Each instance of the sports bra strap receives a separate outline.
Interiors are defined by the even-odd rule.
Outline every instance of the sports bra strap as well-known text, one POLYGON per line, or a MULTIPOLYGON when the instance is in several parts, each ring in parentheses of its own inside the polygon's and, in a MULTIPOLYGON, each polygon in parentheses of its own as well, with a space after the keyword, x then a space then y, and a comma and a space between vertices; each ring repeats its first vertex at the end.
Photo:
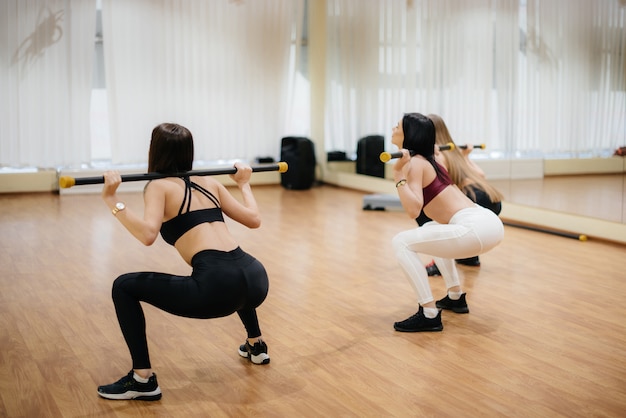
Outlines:
POLYGON ((214 203, 216 207, 221 208, 218 199, 208 190, 196 183, 191 181, 189 177, 185 176, 186 177, 182 177, 185 183, 185 192, 183 200, 179 209, 178 215, 181 215, 186 204, 186 212, 190 211, 192 196, 192 188, 197 190, 206 197, 214 203))
POLYGON ((191 187, 195 188, 197 190, 214 203, 216 207, 220 207, 220 205, 218 199, 208 190, 204 188, 198 184, 193 182, 189 182, 191 183, 191 187))

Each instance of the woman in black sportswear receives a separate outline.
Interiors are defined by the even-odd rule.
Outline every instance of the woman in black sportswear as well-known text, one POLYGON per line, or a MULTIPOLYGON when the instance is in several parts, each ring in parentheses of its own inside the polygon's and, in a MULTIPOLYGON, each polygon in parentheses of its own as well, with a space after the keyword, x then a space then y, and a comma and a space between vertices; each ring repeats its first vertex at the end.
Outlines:
MULTIPOLYGON (((258 207, 249 183, 252 170, 248 165, 236 162, 237 173, 230 175, 240 190, 243 203, 234 198, 223 184, 208 176, 170 177, 149 181, 144 190, 144 210, 143 217, 122 202, 116 192, 121 182, 121 175, 115 171, 106 171, 102 198, 117 219, 134 237, 147 246, 153 244, 160 233, 166 242, 174 246, 181 256, 193 269, 190 277, 154 272, 139 272, 120 275, 113 284, 112 296, 120 326, 132 358, 132 371, 115 383, 98 387, 98 395, 108 399, 129 399, 156 400, 161 398, 161 391, 152 368, 148 351, 145 319, 140 302, 145 302, 174 315, 192 318, 210 318, 223 317, 237 312, 247 332, 247 341, 239 347, 239 354, 255 364, 267 364, 270 360, 260 330, 256 309, 266 298, 269 286, 267 273, 260 262, 240 248, 230 233, 224 221, 223 214, 250 228, 259 228, 261 221, 258 207)), ((163 123, 154 128, 150 145, 148 172, 171 174, 191 171, 194 157, 193 136, 185 127, 171 123, 163 123)))

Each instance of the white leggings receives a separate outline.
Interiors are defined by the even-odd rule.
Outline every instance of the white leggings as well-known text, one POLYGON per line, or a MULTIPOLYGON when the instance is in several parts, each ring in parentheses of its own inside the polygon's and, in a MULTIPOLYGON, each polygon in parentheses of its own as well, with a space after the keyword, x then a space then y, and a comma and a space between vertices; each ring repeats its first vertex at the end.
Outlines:
POLYGON ((491 211, 479 206, 459 210, 451 219, 448 224, 440 224, 434 221, 428 222, 420 227, 399 233, 392 240, 393 249, 400 265, 416 292, 419 304, 425 304, 434 300, 430 286, 427 271, 418 254, 420 253, 432 256, 446 284, 447 289, 460 284, 454 259, 469 258, 483 253, 493 248, 502 241, 504 233, 503 225, 498 216, 491 211))

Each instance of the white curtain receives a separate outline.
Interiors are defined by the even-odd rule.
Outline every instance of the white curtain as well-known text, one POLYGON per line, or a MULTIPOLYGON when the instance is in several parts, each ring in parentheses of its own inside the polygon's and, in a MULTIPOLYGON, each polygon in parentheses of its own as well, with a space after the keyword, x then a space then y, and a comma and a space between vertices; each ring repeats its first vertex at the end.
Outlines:
POLYGON ((194 134, 196 161, 214 161, 236 159, 252 160, 260 156, 278 157, 281 137, 289 134, 287 119, 293 87, 293 75, 302 27, 304 8, 304 0, 212 0, 143 0, 123 1, 103 0, 103 27, 105 71, 108 96, 112 155, 112 162, 116 164, 146 163, 151 131, 160 122, 174 122, 186 126, 194 134))
POLYGON ((617 0, 529 0, 496 2, 489 0, 328 0, 327 45, 327 104, 326 149, 354 152, 359 138, 374 133, 385 135, 389 148, 391 129, 405 112, 436 113, 443 117, 456 140, 461 143, 486 143, 489 149, 511 155, 553 155, 582 156, 606 153, 626 142, 626 36, 625 7, 617 0))
POLYGON ((84 0, 1 0, 0 5, 0 103, 0 165, 14 167, 22 166, 56 168, 90 162, 90 145, 89 108, 92 85, 96 2, 84 0))

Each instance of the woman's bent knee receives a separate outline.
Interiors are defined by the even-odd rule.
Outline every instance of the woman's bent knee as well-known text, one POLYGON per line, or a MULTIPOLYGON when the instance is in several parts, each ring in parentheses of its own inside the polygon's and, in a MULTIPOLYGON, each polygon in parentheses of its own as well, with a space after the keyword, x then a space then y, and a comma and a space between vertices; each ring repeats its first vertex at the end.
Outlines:
POLYGON ((116 293, 123 292, 126 284, 135 277, 135 273, 127 273, 117 277, 114 281, 112 285, 112 294, 114 297, 116 293))
POLYGON ((406 242, 404 238, 403 233, 397 233, 392 239, 392 248, 395 254, 397 254, 403 251, 407 246, 406 242))

